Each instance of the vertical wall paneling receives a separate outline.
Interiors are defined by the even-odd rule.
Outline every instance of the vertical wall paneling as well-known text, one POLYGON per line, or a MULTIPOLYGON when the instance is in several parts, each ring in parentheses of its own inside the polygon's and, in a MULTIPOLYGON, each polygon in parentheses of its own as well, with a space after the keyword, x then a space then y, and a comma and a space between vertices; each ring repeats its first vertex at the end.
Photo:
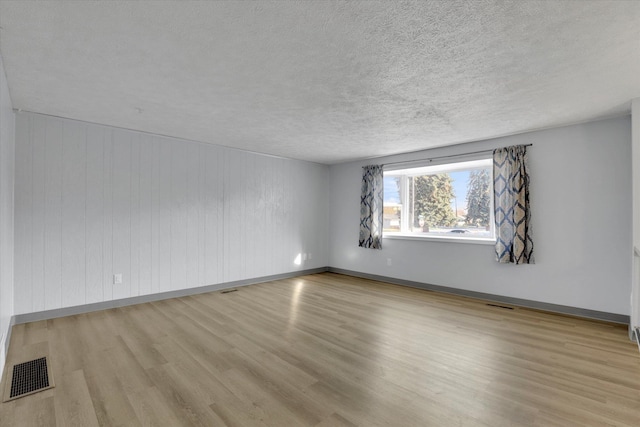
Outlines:
MULTIPOLYGON (((295 258, 296 259, 298 254, 301 254, 297 244, 299 230, 297 226, 297 212, 298 204, 294 204, 292 200, 294 196, 293 193, 295 190, 292 182, 285 180, 284 185, 284 194, 285 202, 284 206, 285 226, 293 232, 283 234, 285 242, 288 264, 295 269, 300 269, 302 264, 297 265, 292 263, 295 258)), ((291 162, 285 161, 284 166, 287 175, 295 173, 294 170, 294 166, 291 162)))
POLYGON ((272 157, 216 146, 28 113, 21 113, 17 115, 16 190, 16 297, 15 312, 19 314, 258 277, 327 265, 326 243, 328 228, 317 211, 327 205, 326 180, 329 167, 309 163, 272 157), (294 265, 294 256, 303 251, 314 253, 314 260, 294 265), (123 284, 113 284, 113 274, 122 274, 123 284))
POLYGON ((222 281, 233 280, 230 272, 237 269, 238 258, 232 246, 233 240, 230 232, 233 228, 237 220, 237 215, 231 215, 231 212, 236 211, 236 196, 237 192, 234 187, 235 180, 231 179, 231 171, 238 170, 233 151, 227 151, 223 152, 224 159, 223 186, 224 202, 223 207, 225 220, 223 224, 223 251, 226 261, 223 265, 222 281))
MULTIPOLYGON (((274 238, 270 244, 283 248, 285 252, 281 258, 275 257, 274 256, 273 265, 278 270, 283 268, 290 263, 289 255, 286 243, 287 239, 283 232, 284 228, 283 225, 285 221, 284 212, 284 196, 286 193, 286 183, 283 178, 285 174, 276 174, 274 181, 274 188, 275 192, 273 201, 273 205, 271 210, 275 225, 274 228, 275 233, 274 238)), ((285 163, 284 159, 275 159, 275 170, 284 171, 285 163)))
POLYGON ((130 296, 140 296, 140 238, 141 218, 143 214, 140 207, 140 196, 141 152, 140 142, 142 134, 138 133, 132 133, 131 146, 131 226, 130 242, 131 246, 131 266, 130 270, 131 280, 131 285, 130 296))
MULTIPOLYGON (((282 233, 283 229, 284 217, 283 199, 284 187, 283 174, 273 172, 273 191, 270 209, 273 226, 273 237, 270 245, 283 247, 284 236, 282 233)), ((280 270, 289 264, 290 260, 288 254, 282 257, 277 257, 275 253, 272 256, 272 263, 274 271, 280 270)), ((274 171, 282 171, 284 160, 280 159, 274 159, 274 171)))
POLYGON ((170 197, 171 217, 171 289, 181 289, 187 287, 186 282, 186 245, 187 219, 186 192, 187 188, 186 184, 187 180, 186 150, 175 142, 171 140, 171 193, 170 197))
POLYGON ((223 278, 224 281, 238 280, 242 275, 241 269, 243 264, 241 249, 243 220, 241 211, 243 202, 242 185, 242 180, 238 177, 242 176, 242 157, 239 152, 234 151, 229 153, 230 158, 225 176, 225 208, 229 208, 225 213, 225 240, 229 246, 225 251, 225 267, 229 268, 228 272, 223 278))
POLYGON ((251 278, 252 274, 247 263, 247 253, 253 242, 247 239, 251 234, 250 229, 251 225, 248 220, 249 215, 248 212, 251 208, 249 201, 250 184, 252 175, 248 165, 250 159, 250 155, 244 155, 244 153, 238 153, 240 162, 239 174, 235 179, 238 186, 238 198, 239 204, 236 211, 239 217, 239 221, 235 229, 236 235, 234 240, 237 244, 238 254, 239 261, 240 261, 236 277, 247 276, 251 278))
MULTIPOLYGON (((305 220, 302 216, 302 207, 308 205, 309 201, 306 192, 301 188, 305 186, 309 187, 309 181, 305 178, 302 186, 295 186, 294 189, 295 193, 294 198, 301 201, 300 203, 294 203, 295 207, 296 225, 298 232, 298 236, 295 240, 296 252, 305 255, 308 252, 307 241, 305 220)), ((304 168, 301 165, 293 163, 294 173, 299 174, 304 174, 305 172, 304 168)), ((308 261, 305 256, 303 256, 300 268, 304 269, 308 261)))
MULTIPOLYGON (((285 263, 283 266, 290 266, 290 268, 298 269, 299 267, 293 263, 294 260, 297 254, 294 248, 294 238, 293 233, 286 233, 284 232, 287 228, 294 232, 297 231, 293 220, 295 207, 291 204, 291 193, 292 183, 284 178, 283 183, 283 199, 282 214, 283 218, 282 227, 282 238, 286 256, 284 257, 285 263)), ((284 176, 291 174, 291 164, 285 160, 283 160, 283 169, 285 172, 284 176)))
MULTIPOLYGON (((62 216, 62 161, 63 121, 33 115, 29 117, 32 121, 41 120, 46 120, 46 137, 45 148, 46 168, 45 173, 46 177, 45 220, 45 309, 53 309, 62 305, 62 260, 63 256, 61 228, 62 216)), ((16 217, 29 214, 20 204, 16 203, 16 217)), ((16 184, 16 193, 21 191, 18 180, 16 184)))
POLYGON ((205 156, 206 152, 203 144, 196 145, 196 157, 197 171, 196 175, 197 195, 197 206, 196 210, 197 222, 197 264, 198 268, 197 273, 197 283, 202 286, 207 284, 206 275, 205 259, 206 247, 205 243, 207 238, 206 233, 206 212, 205 207, 206 199, 204 192, 206 187, 204 166, 206 166, 206 160, 205 156))
MULTIPOLYGON (((287 232, 283 234, 287 256, 287 264, 295 269, 300 269, 301 263, 299 266, 292 263, 300 252, 297 243, 299 231, 297 225, 297 212, 298 204, 293 204, 293 193, 295 190, 292 182, 288 180, 284 180, 284 211, 285 219, 284 226, 292 232, 287 232)), ((284 161, 284 165, 285 175, 292 175, 294 172, 294 165, 288 161, 284 161)))
MULTIPOLYGON (((632 136, 631 171, 632 175, 631 177, 632 187, 631 191, 632 205, 632 244, 630 250, 631 266, 632 270, 631 279, 632 279, 631 288, 630 327, 635 328, 640 327, 640 98, 634 98, 631 103, 632 123, 631 138, 632 136)), ((637 336, 638 341, 640 342, 640 336, 637 336)))
POLYGON ((237 179, 240 204, 238 208, 238 212, 240 220, 235 230, 236 234, 235 239, 237 245, 240 263, 238 273, 238 277, 246 276, 251 278, 253 274, 251 267, 247 262, 247 258, 250 247, 255 242, 248 237, 253 237, 251 231, 252 226, 249 221, 250 216, 249 212, 251 208, 250 195, 250 185, 252 177, 252 172, 249 165, 251 156, 241 152, 239 153, 240 165, 240 173, 237 179))
POLYGON ((152 251, 153 231, 153 189, 152 184, 153 180, 154 144, 149 135, 140 134, 139 159, 139 179, 138 232, 139 252, 138 256, 139 276, 138 294, 142 295, 153 293, 152 263, 153 249, 152 251))
POLYGON ((85 189, 86 211, 86 242, 85 246, 86 264, 86 274, 85 278, 86 290, 86 303, 94 303, 104 300, 104 293, 103 282, 104 278, 103 263, 104 255, 103 250, 104 226, 104 170, 103 129, 90 126, 87 130, 86 151, 86 184, 85 189))
POLYGON ((85 304, 86 288, 85 283, 86 249, 85 244, 86 240, 85 223, 86 201, 86 125, 76 122, 64 122, 63 127, 62 164, 62 216, 61 221, 62 253, 61 278, 64 283, 65 291, 61 293, 62 305, 67 306, 85 304))
POLYGON ((213 176, 216 180, 214 185, 217 185, 217 193, 214 200, 217 208, 217 214, 215 226, 215 230, 217 241, 216 249, 214 253, 218 260, 218 267, 216 272, 217 282, 225 282, 225 266, 227 265, 228 255, 225 251, 226 225, 230 219, 229 216, 226 216, 227 196, 225 189, 228 178, 227 172, 225 167, 227 160, 224 155, 228 150, 217 149, 218 169, 218 174, 213 176))
POLYGON ((44 228, 45 202, 45 148, 46 122, 41 120, 34 120, 30 135, 32 171, 31 182, 32 225, 31 232, 31 267, 32 283, 33 287, 32 292, 32 310, 37 311, 44 310, 45 305, 44 284, 45 280, 44 269, 44 252, 45 232, 44 228))
POLYGON ((223 282, 224 266, 224 212, 223 193, 224 189, 225 157, 223 152, 216 147, 202 146, 204 163, 201 165, 204 182, 203 193, 203 205, 201 211, 205 218, 205 238, 203 259, 206 285, 223 282))
MULTIPOLYGON (((271 164, 270 197, 267 206, 267 210, 269 213, 270 235, 271 235, 269 245, 272 247, 279 244, 281 237, 281 228, 282 216, 280 211, 282 188, 282 182, 279 181, 280 174, 274 171, 282 170, 280 165, 281 159, 271 159, 272 166, 271 164)), ((269 255, 270 271, 276 271, 282 268, 283 260, 277 258, 275 253, 270 253, 269 255)))
POLYGON ((171 290, 171 258, 172 254, 171 247, 171 155, 171 145, 168 139, 162 138, 159 142, 158 177, 159 186, 158 191, 158 276, 158 290, 161 292, 171 290))
MULTIPOLYGON (((302 192, 299 186, 294 185, 294 183, 289 181, 287 187, 288 187, 287 196, 287 210, 289 218, 288 224, 289 224, 293 232, 285 234, 289 238, 290 258, 295 258, 300 253, 300 264, 296 266, 296 269, 302 269, 303 265, 302 256, 302 237, 300 234, 300 209, 303 202, 297 203, 294 202, 302 192)), ((297 173, 297 165, 292 162, 288 162, 288 172, 293 175, 297 173)), ((304 186, 305 179, 301 182, 304 186)))
MULTIPOLYGON (((292 260, 288 248, 288 236, 284 233, 286 220, 286 210, 285 206, 287 193, 286 182, 284 179, 284 174, 278 174, 276 180, 276 188, 278 189, 274 197, 276 203, 274 215, 276 220, 276 234, 274 240, 274 244, 278 245, 285 248, 285 255, 281 258, 275 258, 274 263, 278 269, 285 268, 290 265, 293 267, 292 260)), ((278 159, 277 164, 277 168, 284 171, 285 165, 285 161, 282 159, 278 159)))
POLYGON ((243 222, 244 237, 242 241, 248 243, 242 246, 243 252, 243 270, 245 275, 251 277, 255 277, 258 270, 258 262, 254 252, 254 248, 259 245, 263 231, 257 222, 255 216, 259 200, 256 196, 257 189, 259 188, 260 184, 256 182, 255 155, 245 155, 244 168, 244 181, 243 197, 244 205, 242 210, 244 215, 243 222))
POLYGON ((186 161, 186 168, 187 176, 185 193, 186 197, 186 270, 185 287, 201 286, 203 284, 199 280, 199 227, 198 218, 199 196, 199 185, 198 154, 199 144, 189 144, 185 147, 186 161))
POLYGON ((17 207, 15 218, 15 287, 16 311, 32 311, 32 293, 33 289, 31 264, 32 242, 30 234, 32 227, 32 151, 31 147, 32 143, 30 136, 32 131, 31 117, 23 117, 19 115, 16 120, 19 128, 26 126, 27 130, 16 135, 16 146, 15 150, 16 164, 21 166, 16 168, 16 179, 15 202, 17 207))
POLYGON ((203 218, 203 252, 201 256, 201 268, 203 272, 203 277, 202 282, 205 284, 212 284, 217 282, 217 278, 218 265, 216 262, 216 248, 219 243, 216 238, 217 222, 217 210, 216 201, 217 189, 216 185, 219 166, 218 162, 218 158, 213 150, 209 150, 207 146, 201 144, 200 149, 201 154, 200 159, 200 166, 202 183, 201 186, 201 194, 202 202, 200 206, 200 214, 203 218))
POLYGON ((160 190, 160 149, 161 145, 160 141, 156 141, 150 140, 149 152, 144 153, 149 156, 151 163, 151 227, 151 293, 156 293, 160 291, 159 264, 160 226, 159 228, 160 208, 159 194, 160 190))
MULTIPOLYGON (((277 224, 273 213, 275 204, 274 202, 276 191, 275 187, 276 163, 277 159, 269 158, 267 164, 266 178, 265 180, 266 186, 265 193, 266 191, 264 218, 266 234, 266 243, 267 247, 271 247, 274 243, 277 235, 277 224)), ((277 271, 275 264, 275 255, 273 251, 265 251, 265 259, 267 264, 265 270, 269 276, 275 271, 277 271)))
POLYGON ((267 213, 269 200, 270 176, 268 172, 272 167, 272 159, 268 158, 265 162, 258 162, 260 169, 260 181, 262 184, 260 191, 260 196, 261 202, 258 213, 260 226, 263 228, 263 240, 260 248, 257 249, 259 254, 261 254, 260 265, 259 267, 261 271, 271 272, 270 257, 269 251, 262 250, 264 248, 268 248, 270 244, 270 238, 271 234, 270 225, 270 218, 267 213))
MULTIPOLYGON (((102 130, 103 152, 103 167, 102 178, 103 184, 102 188, 103 194, 103 218, 102 222, 103 230, 102 250, 103 260, 103 296, 104 300, 113 300, 113 230, 114 224, 113 193, 113 131, 100 128, 102 130)), ((100 191, 96 187, 95 191, 100 191)))
POLYGON ((256 277, 260 271, 259 264, 260 255, 256 252, 256 248, 262 245, 264 230, 257 216, 257 212, 259 208, 259 192, 260 188, 263 184, 258 181, 258 171, 256 165, 256 155, 246 155, 245 167, 246 185, 244 193, 244 198, 245 204, 244 208, 245 234, 244 241, 249 243, 243 246, 244 250, 245 275, 252 277, 256 277))
POLYGON ((230 169, 226 177, 227 186, 225 204, 229 200, 233 201, 230 212, 227 216, 229 226, 226 231, 228 232, 227 239, 230 243, 232 249, 227 253, 228 257, 225 262, 232 267, 229 276, 225 276, 224 281, 237 280, 244 275, 244 253, 243 242, 245 242, 245 219, 244 205, 246 178, 244 165, 245 157, 243 153, 234 151, 231 164, 235 166, 230 169))
POLYGON ((117 129, 113 131, 112 183, 113 202, 113 273, 122 275, 123 279, 121 284, 113 284, 113 299, 131 297, 131 218, 132 202, 131 185, 132 163, 132 136, 130 132, 117 129))
MULTIPOLYGON (((10 321, 15 309, 14 298, 14 263, 16 248, 14 244, 15 229, 14 214, 14 189, 16 169, 15 165, 16 145, 15 130, 16 120, 12 105, 2 59, 0 56, 0 377, 2 376, 5 363, 5 352, 8 342, 10 321)), ((19 263, 26 263, 24 259, 19 263)))
POLYGON ((256 239, 250 247, 251 251, 249 258, 253 263, 256 273, 266 271, 265 254, 264 248, 268 247, 266 237, 267 229, 264 222, 265 218, 264 212, 265 208, 264 190, 266 185, 264 174, 264 170, 266 166, 267 162, 260 162, 258 156, 252 156, 251 168, 253 173, 253 181, 252 190, 254 206, 251 212, 251 229, 256 235, 256 239))

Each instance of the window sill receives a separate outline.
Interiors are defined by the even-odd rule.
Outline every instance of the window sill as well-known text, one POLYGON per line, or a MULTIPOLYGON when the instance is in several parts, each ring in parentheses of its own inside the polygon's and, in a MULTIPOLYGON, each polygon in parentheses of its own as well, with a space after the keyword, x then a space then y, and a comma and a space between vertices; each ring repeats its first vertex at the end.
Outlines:
POLYGON ((476 244, 485 245, 495 245, 495 238, 482 238, 460 237, 438 236, 424 236, 409 234, 403 234, 396 233, 392 234, 383 234, 383 239, 400 240, 417 240, 450 243, 476 244))

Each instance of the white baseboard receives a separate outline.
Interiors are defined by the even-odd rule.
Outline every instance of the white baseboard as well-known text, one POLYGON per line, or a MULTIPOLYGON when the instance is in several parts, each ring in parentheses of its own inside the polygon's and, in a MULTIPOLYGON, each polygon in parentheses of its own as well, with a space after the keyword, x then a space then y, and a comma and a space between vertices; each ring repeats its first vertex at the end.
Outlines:
POLYGON ((364 278, 405 286, 446 293, 459 295, 478 299, 498 302, 540 310, 599 320, 629 325, 631 316, 575 307, 542 302, 473 291, 407 280, 390 277, 371 274, 331 267, 329 267, 328 271, 340 274, 364 278))
POLYGON ((311 274, 319 273, 329 271, 326 267, 312 269, 295 271, 287 273, 248 279, 217 284, 171 291, 95 303, 36 312, 14 315, 12 318, 13 324, 19 324, 62 317, 119 307, 192 295, 217 291, 271 281, 311 274))

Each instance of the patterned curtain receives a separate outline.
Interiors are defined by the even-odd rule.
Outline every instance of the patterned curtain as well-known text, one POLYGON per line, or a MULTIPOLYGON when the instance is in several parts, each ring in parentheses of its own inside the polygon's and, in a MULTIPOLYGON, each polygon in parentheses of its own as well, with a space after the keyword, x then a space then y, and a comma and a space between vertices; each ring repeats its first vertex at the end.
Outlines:
POLYGON ((526 146, 521 145, 497 149, 493 151, 494 207, 496 230, 496 258, 499 263, 534 264, 532 233, 530 221, 529 192, 529 178, 527 170, 527 157, 526 146))
POLYGON ((383 209, 383 165, 371 165, 363 167, 363 172, 361 196, 360 226, 359 241, 359 247, 381 249, 382 245, 383 209))

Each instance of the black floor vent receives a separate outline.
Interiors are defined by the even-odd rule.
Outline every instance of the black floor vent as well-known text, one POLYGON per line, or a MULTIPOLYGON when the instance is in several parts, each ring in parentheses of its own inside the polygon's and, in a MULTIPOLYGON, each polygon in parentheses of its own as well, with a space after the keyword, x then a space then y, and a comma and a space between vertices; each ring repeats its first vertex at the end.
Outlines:
POLYGON ((488 303, 487 306, 495 307, 503 309, 513 310, 515 308, 511 307, 505 306, 494 304, 488 303))
POLYGON ((53 387, 53 381, 49 374, 47 359, 45 356, 37 359, 30 361, 14 365, 13 368, 9 395, 6 400, 10 400, 48 389, 53 387))
POLYGON ((223 294, 234 292, 238 291, 236 290, 238 289, 232 289, 228 290, 221 291, 222 295, 223 294))

